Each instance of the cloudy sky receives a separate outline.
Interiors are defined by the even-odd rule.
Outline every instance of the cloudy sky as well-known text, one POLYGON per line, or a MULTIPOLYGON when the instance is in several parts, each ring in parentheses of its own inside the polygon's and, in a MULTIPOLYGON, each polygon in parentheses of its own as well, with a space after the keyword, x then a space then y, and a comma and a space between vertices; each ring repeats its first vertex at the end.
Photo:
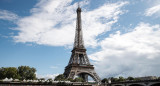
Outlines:
POLYGON ((53 77, 64 72, 64 68, 68 63, 71 53, 73 46, 75 31, 76 23, 76 12, 78 1, 82 9, 82 24, 85 47, 87 48, 87 52, 91 63, 95 66, 95 70, 101 78, 108 77, 115 77, 122 76, 126 77, 131 76, 135 77, 146 76, 160 76, 160 20, 160 0, 0 0, 0 67, 17 67, 23 65, 34 67, 37 69, 37 76, 46 78, 53 77))

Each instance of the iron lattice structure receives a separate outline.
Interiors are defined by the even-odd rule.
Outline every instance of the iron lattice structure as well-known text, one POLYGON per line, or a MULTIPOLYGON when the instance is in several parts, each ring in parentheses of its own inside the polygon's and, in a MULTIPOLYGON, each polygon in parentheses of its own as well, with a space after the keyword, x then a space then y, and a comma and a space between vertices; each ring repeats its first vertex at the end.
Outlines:
POLYGON ((101 81, 99 77, 95 71, 94 72, 94 68, 93 65, 91 65, 87 56, 86 49, 84 46, 83 36, 82 31, 81 16, 81 9, 79 6, 77 9, 77 19, 76 26, 75 37, 73 50, 71 51, 72 53, 71 57, 68 64, 65 68, 64 76, 67 78, 71 78, 74 79, 76 75, 77 76, 82 77, 87 83, 88 81, 88 76, 90 76, 98 83, 102 82, 101 81))

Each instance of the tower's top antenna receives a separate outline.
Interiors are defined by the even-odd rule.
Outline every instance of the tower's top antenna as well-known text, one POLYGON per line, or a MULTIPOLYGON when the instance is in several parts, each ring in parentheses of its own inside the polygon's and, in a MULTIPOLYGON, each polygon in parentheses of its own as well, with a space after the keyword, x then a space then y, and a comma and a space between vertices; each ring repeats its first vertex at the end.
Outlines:
POLYGON ((78 1, 78 9, 80 7, 80 3, 78 1))
POLYGON ((78 5, 77 12, 81 12, 80 3, 78 1, 78 5))

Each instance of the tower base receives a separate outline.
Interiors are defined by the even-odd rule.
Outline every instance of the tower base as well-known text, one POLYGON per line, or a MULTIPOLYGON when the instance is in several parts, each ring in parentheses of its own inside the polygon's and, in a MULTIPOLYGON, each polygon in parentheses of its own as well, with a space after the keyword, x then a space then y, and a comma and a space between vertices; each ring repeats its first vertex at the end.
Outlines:
POLYGON ((77 76, 84 78, 82 79, 86 81, 84 82, 88 82, 88 76, 91 76, 94 80, 95 81, 100 84, 101 82, 100 78, 99 77, 94 70, 94 69, 93 65, 81 65, 75 64, 71 64, 65 67, 64 77, 65 76, 67 78, 72 78, 73 79, 77 76))

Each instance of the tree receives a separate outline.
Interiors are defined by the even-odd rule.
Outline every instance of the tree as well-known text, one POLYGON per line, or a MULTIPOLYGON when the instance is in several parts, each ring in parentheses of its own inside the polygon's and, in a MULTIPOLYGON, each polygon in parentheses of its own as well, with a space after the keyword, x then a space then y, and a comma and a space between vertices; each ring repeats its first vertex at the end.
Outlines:
POLYGON ((121 76, 120 76, 118 80, 119 81, 125 81, 125 78, 121 76))
POLYGON ((139 78, 134 78, 135 81, 141 81, 141 79, 139 78))
POLYGON ((54 80, 57 81, 65 81, 66 79, 63 74, 58 74, 60 75, 56 76, 54 80))
POLYGON ((71 82, 73 82, 75 81, 71 78, 66 79, 71 82))
POLYGON ((105 78, 100 82, 104 83, 108 83, 108 79, 106 78, 105 78))
POLYGON ((74 82, 84 82, 83 78, 79 77, 78 77, 74 79, 74 82))
POLYGON ((7 67, 9 68, 5 68, 7 72, 6 75, 7 78, 11 78, 16 79, 18 74, 17 68, 13 67, 7 67))
POLYGON ((48 84, 52 84, 52 80, 53 82, 52 78, 50 78, 46 81, 48 81, 48 84))
POLYGON ((9 78, 17 79, 18 77, 18 73, 17 68, 13 67, 5 67, 7 68, 2 67, 1 69, 0 67, 0 79, 9 78))
POLYGON ((45 80, 45 78, 41 78, 38 80, 43 81, 45 80))
POLYGON ((111 78, 111 82, 117 82, 118 80, 118 78, 111 77, 110 80, 111 78))
POLYGON ((31 68, 28 66, 19 66, 18 69, 15 67, 4 67, 0 68, 0 79, 10 78, 23 80, 26 79, 26 80, 30 79, 34 80, 32 79, 36 79, 36 73, 35 75, 36 69, 35 68, 31 68))
POLYGON ((22 80, 27 79, 25 80, 30 80, 28 79, 32 80, 36 79, 36 73, 35 75, 36 69, 32 67, 32 68, 28 66, 19 66, 18 68, 18 72, 21 78, 20 79, 22 80))
POLYGON ((0 80, 6 78, 6 73, 8 72, 4 69, 6 68, 1 67, 3 68, 0 68, 0 80))
POLYGON ((130 81, 134 80, 134 78, 130 76, 126 79, 130 81))
POLYGON ((53 81, 52 78, 50 78, 46 81, 51 82, 53 81))

